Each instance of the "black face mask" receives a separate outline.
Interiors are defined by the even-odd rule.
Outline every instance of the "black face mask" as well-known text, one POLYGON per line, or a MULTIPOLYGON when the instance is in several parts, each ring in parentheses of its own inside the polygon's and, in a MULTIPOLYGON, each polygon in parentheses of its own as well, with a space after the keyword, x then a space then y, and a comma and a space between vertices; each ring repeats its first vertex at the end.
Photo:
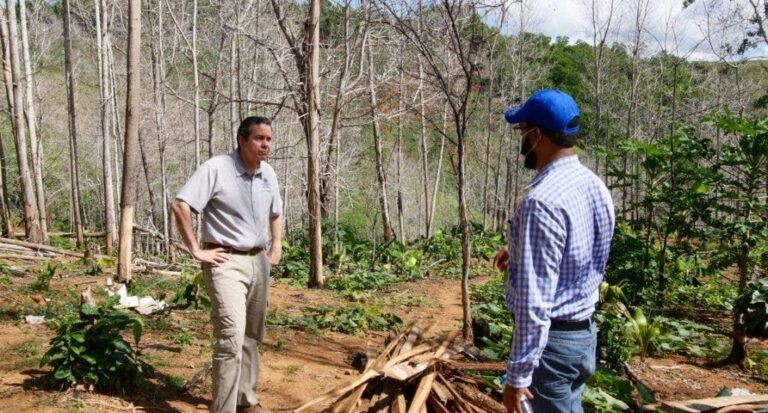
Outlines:
POLYGON ((537 160, 536 155, 534 151, 535 145, 531 145, 526 135, 525 137, 524 135, 520 150, 520 154, 524 156, 524 168, 532 170, 536 168, 536 164, 537 160))

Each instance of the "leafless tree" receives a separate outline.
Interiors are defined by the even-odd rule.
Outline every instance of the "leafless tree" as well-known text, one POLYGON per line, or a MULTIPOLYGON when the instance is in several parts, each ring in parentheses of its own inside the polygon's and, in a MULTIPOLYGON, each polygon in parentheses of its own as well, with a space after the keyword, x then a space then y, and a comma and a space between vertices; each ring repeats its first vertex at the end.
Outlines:
POLYGON ((34 188, 34 183, 29 166, 27 142, 27 130, 24 118, 24 84, 19 61, 18 24, 16 17, 15 5, 12 0, 7 0, 6 5, 11 69, 13 100, 16 151, 23 206, 26 237, 31 241, 39 243, 44 241, 46 235, 42 233, 34 188))
POLYGON ((80 248, 84 247, 84 240, 83 227, 81 213, 81 195, 79 177, 80 175, 78 157, 77 138, 77 112, 75 104, 76 100, 76 88, 75 75, 72 62, 72 42, 70 24, 70 4, 69 0, 63 0, 63 7, 64 32, 65 48, 65 69, 67 93, 68 124, 69 138, 69 157, 70 161, 69 166, 71 193, 70 197, 71 201, 71 213, 74 222, 72 226, 75 234, 76 242, 76 246, 80 248))
POLYGON ((141 46, 141 0, 129 0, 129 21, 127 62, 128 74, 126 101, 124 153, 119 243, 118 272, 117 276, 118 282, 125 283, 131 280, 131 267, 134 213, 135 215, 137 162, 139 139, 140 93, 140 82, 141 74, 140 70, 141 46))

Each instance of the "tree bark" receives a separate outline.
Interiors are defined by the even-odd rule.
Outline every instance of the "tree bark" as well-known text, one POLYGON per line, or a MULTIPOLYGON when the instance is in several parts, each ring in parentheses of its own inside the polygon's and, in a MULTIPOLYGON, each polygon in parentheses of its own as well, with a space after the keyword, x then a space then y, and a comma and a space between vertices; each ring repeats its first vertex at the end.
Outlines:
POLYGON ((69 0, 63 0, 64 39, 65 41, 65 68, 67 88, 68 115, 69 147, 70 151, 69 155, 70 159, 69 167, 70 171, 71 201, 71 207, 74 224, 72 225, 76 240, 76 245, 79 249, 84 247, 84 237, 81 210, 81 197, 80 193, 78 151, 77 144, 76 99, 75 77, 72 62, 72 44, 70 28, 70 4, 69 0))
POLYGON ((28 28, 26 13, 26 1, 19 1, 21 46, 24 68, 25 104, 26 102, 25 115, 29 132, 31 161, 31 171, 34 181, 36 205, 38 212, 43 243, 48 243, 48 232, 47 215, 45 197, 45 190, 43 180, 43 153, 42 138, 38 136, 36 123, 37 119, 34 100, 34 88, 35 82, 32 67, 33 62, 30 58, 28 28))
POLYGON ((101 123, 102 145, 103 150, 102 155, 104 203, 105 219, 104 223, 105 231, 105 251, 107 255, 111 254, 116 238, 116 230, 115 207, 112 171, 112 166, 109 106, 111 104, 109 95, 108 56, 106 49, 108 45, 106 0, 94 0, 96 13, 96 24, 97 50, 99 58, 100 115, 101 123))
POLYGON ((403 128, 403 121, 402 116, 404 109, 404 94, 403 87, 404 81, 403 70, 403 60, 401 55, 399 65, 399 88, 398 111, 398 117, 397 140, 396 145, 397 151, 396 164, 397 186, 397 213, 399 228, 399 238, 401 243, 405 244, 406 240, 405 234, 404 215, 404 203, 402 187, 402 150, 403 128))
POLYGON ((195 146, 195 165, 197 169, 200 165, 201 161, 200 156, 200 114, 199 91, 199 72, 197 56, 197 24, 198 4, 197 0, 193 0, 192 38, 191 48, 193 69, 194 89, 194 124, 195 146))
POLYGON ((127 60, 127 78, 125 144, 124 151, 122 196, 120 222, 118 269, 117 280, 123 283, 131 281, 132 232, 133 234, 134 205, 136 201, 136 187, 137 153, 139 142, 138 122, 140 114, 140 63, 141 53, 140 49, 141 35, 141 0, 130 0, 129 5, 128 49, 127 60))
POLYGON ((308 165, 307 172, 310 243, 310 274, 308 282, 309 287, 322 288, 324 282, 322 260, 322 234, 319 189, 319 110, 318 106, 319 100, 319 57, 320 43, 319 30, 320 0, 310 0, 310 17, 308 22, 306 39, 309 39, 309 60, 305 69, 307 73, 305 85, 306 89, 305 94, 307 100, 306 104, 308 109, 305 123, 308 148, 308 165))
POLYGON ((19 57, 18 34, 14 0, 6 0, 6 10, 8 14, 8 19, 9 44, 14 104, 14 122, 16 126, 15 140, 20 184, 22 196, 26 237, 32 242, 39 243, 43 242, 45 237, 42 233, 34 188, 34 182, 30 171, 26 138, 27 132, 24 117, 24 103, 22 78, 19 57))
MULTIPOLYGON (((12 133, 15 137, 16 131, 14 119, 13 90, 13 83, 9 61, 10 57, 8 29, 4 8, 0 6, 0 35, 2 43, 3 69, 3 76, 11 128, 12 133)), ((7 182, 7 161, 5 155, 5 149, 1 138, 0 140, 0 188, 3 192, 0 195, 0 215, 2 218, 2 233, 4 237, 11 237, 14 232, 14 227, 10 210, 9 194, 7 182)))
POLYGON ((375 162, 376 174, 379 187, 379 201, 381 210, 383 229, 383 237, 386 242, 391 242, 393 239, 393 232, 389 212, 387 190, 387 179, 383 164, 382 147, 376 93, 374 84, 375 80, 373 57, 371 51, 371 45, 369 41, 366 51, 368 59, 368 72, 369 82, 368 87, 370 107, 370 112, 372 123, 372 131, 374 140, 375 152, 375 162))

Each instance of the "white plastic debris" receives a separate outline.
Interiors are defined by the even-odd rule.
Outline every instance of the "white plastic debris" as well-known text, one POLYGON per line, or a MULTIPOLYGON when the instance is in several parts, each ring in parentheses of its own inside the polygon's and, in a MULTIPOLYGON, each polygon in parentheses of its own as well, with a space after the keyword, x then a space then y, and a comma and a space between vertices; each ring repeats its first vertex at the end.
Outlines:
POLYGON ((43 316, 26 315, 24 318, 26 323, 29 324, 43 324, 45 321, 45 317, 43 316))
POLYGON ((734 396, 746 396, 753 395, 753 393, 746 389, 742 388, 734 388, 732 389, 731 390, 731 395, 734 396))
POLYGON ((156 311, 162 310, 166 307, 166 303, 161 300, 157 300, 150 296, 139 297, 137 296, 127 296, 127 289, 125 284, 121 284, 117 291, 106 290, 109 296, 118 295, 120 298, 119 304, 123 307, 132 309, 142 315, 148 315, 156 311))

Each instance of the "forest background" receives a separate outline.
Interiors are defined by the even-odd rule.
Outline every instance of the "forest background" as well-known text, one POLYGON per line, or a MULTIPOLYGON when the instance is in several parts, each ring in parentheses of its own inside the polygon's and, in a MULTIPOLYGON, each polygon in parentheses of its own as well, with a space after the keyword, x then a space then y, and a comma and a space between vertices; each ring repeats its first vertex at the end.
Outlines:
MULTIPOLYGON (((582 107, 582 140, 577 148, 581 161, 595 171, 612 190, 618 221, 607 281, 620 288, 624 303, 655 315, 685 312, 704 301, 717 311, 732 311, 734 299, 762 277, 768 257, 768 109, 768 66, 762 53, 768 45, 766 1, 684 1, 684 7, 695 8, 702 39, 693 47, 677 43, 676 21, 668 20, 663 28, 649 26, 653 1, 583 1, 591 42, 538 34, 530 2, 432 1, 164 1, 126 2, 102 0, 9 1, 0 10, 5 96, 0 102, 0 217, 3 235, 112 255, 118 239, 118 206, 129 193, 133 209, 133 256, 155 262, 175 260, 178 244, 167 206, 189 175, 209 157, 233 150, 237 125, 246 116, 257 114, 273 117, 273 150, 269 161, 278 175, 285 207, 287 241, 284 273, 322 287, 324 267, 337 276, 344 260, 364 256, 350 240, 372 249, 371 268, 388 253, 398 272, 422 274, 428 253, 461 260, 465 337, 472 335, 468 281, 478 258, 489 258, 532 173, 523 169, 518 155, 519 135, 502 121, 502 109, 520 103, 537 88, 557 88, 572 94, 582 107), (127 111, 130 43, 136 48, 137 106, 127 111), (131 134, 130 117, 137 122, 135 170, 123 139, 131 134), (141 42, 128 43, 129 36, 140 21, 141 42), (314 9, 319 13, 317 26, 308 17, 314 9), (440 246, 445 234, 457 243, 440 246), (312 47, 315 26, 320 47, 312 47), (129 3, 137 18, 131 26, 129 3)), ((744 364, 746 326, 736 316, 729 361, 744 364)), ((617 339, 612 360, 627 359, 626 347, 617 339)), ((492 301, 501 294, 498 287, 483 298, 492 301)))

